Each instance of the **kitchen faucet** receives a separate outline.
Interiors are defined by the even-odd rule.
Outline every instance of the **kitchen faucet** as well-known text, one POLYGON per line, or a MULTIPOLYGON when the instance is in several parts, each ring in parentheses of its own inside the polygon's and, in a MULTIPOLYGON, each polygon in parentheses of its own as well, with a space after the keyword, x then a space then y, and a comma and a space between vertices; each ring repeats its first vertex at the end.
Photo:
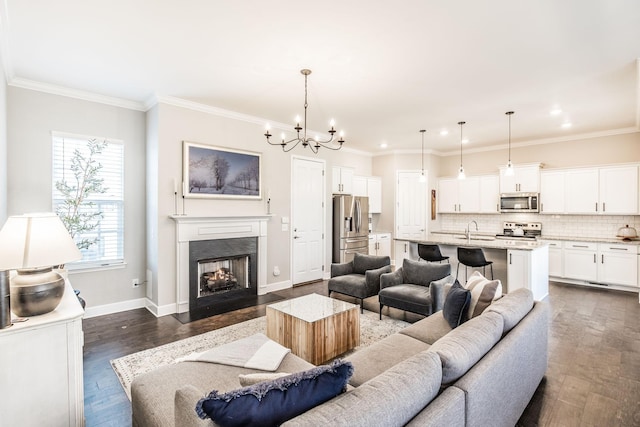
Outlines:
POLYGON ((475 220, 471 220, 467 225, 465 232, 467 239, 467 240, 469 243, 471 239, 470 224, 473 223, 475 224, 475 228, 477 232, 478 230, 478 225, 476 221, 475 220))

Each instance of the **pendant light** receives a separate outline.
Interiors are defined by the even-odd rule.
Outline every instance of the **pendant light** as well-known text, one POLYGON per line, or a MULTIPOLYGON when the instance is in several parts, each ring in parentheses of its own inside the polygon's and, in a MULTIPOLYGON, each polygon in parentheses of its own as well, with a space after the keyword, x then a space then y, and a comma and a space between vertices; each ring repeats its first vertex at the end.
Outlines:
POLYGON ((509 123, 509 129, 508 150, 508 161, 505 173, 506 176, 512 176, 514 173, 514 168, 511 161, 511 117, 514 113, 513 111, 509 111, 504 114, 508 115, 509 123))
POLYGON ((457 123, 460 125, 460 167, 459 169, 457 179, 462 180, 466 178, 464 170, 462 163, 462 148, 463 140, 462 127, 466 122, 462 121, 457 123))
POLYGON ((422 145, 421 158, 422 162, 421 175, 419 179, 420 182, 422 183, 426 182, 426 178, 424 168, 424 135, 426 131, 426 130, 423 129, 419 131, 422 135, 422 145))

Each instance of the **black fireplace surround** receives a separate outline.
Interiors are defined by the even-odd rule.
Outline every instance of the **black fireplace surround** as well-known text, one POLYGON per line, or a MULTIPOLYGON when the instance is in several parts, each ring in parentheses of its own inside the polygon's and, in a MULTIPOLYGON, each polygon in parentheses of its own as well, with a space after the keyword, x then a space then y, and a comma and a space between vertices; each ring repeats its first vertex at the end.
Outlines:
POLYGON ((244 237, 239 238, 193 241, 189 242, 189 313, 227 303, 249 295, 257 296, 257 257, 258 237, 244 237), (202 261, 235 257, 248 256, 248 288, 232 289, 198 298, 198 293, 200 282, 198 263, 202 261))

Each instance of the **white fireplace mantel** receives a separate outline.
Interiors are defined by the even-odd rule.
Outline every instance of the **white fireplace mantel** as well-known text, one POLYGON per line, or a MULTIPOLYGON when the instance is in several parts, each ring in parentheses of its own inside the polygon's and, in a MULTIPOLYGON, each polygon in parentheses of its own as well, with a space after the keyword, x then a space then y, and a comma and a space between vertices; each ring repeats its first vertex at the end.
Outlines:
POLYGON ((257 278, 258 294, 266 294, 267 266, 267 222, 273 215, 235 216, 204 216, 173 215, 169 216, 176 222, 176 312, 181 313, 189 311, 189 242, 193 241, 253 237, 257 237, 258 241, 257 278))

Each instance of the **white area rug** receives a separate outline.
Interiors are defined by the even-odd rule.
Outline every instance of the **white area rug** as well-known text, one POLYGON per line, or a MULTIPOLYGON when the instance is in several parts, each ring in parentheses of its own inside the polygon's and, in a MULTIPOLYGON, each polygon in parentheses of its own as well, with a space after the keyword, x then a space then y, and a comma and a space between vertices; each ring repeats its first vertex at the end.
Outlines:
MULTIPOLYGON (((151 349, 145 350, 110 361, 112 366, 130 400, 130 385, 135 377, 159 367, 175 363, 177 359, 195 352, 202 352, 227 343, 259 333, 266 333, 266 318, 265 316, 181 340, 151 349)), ((406 327, 409 323, 384 316, 382 320, 378 320, 378 313, 365 310, 364 314, 360 315, 360 346, 356 347, 352 352, 369 345, 406 327)))

